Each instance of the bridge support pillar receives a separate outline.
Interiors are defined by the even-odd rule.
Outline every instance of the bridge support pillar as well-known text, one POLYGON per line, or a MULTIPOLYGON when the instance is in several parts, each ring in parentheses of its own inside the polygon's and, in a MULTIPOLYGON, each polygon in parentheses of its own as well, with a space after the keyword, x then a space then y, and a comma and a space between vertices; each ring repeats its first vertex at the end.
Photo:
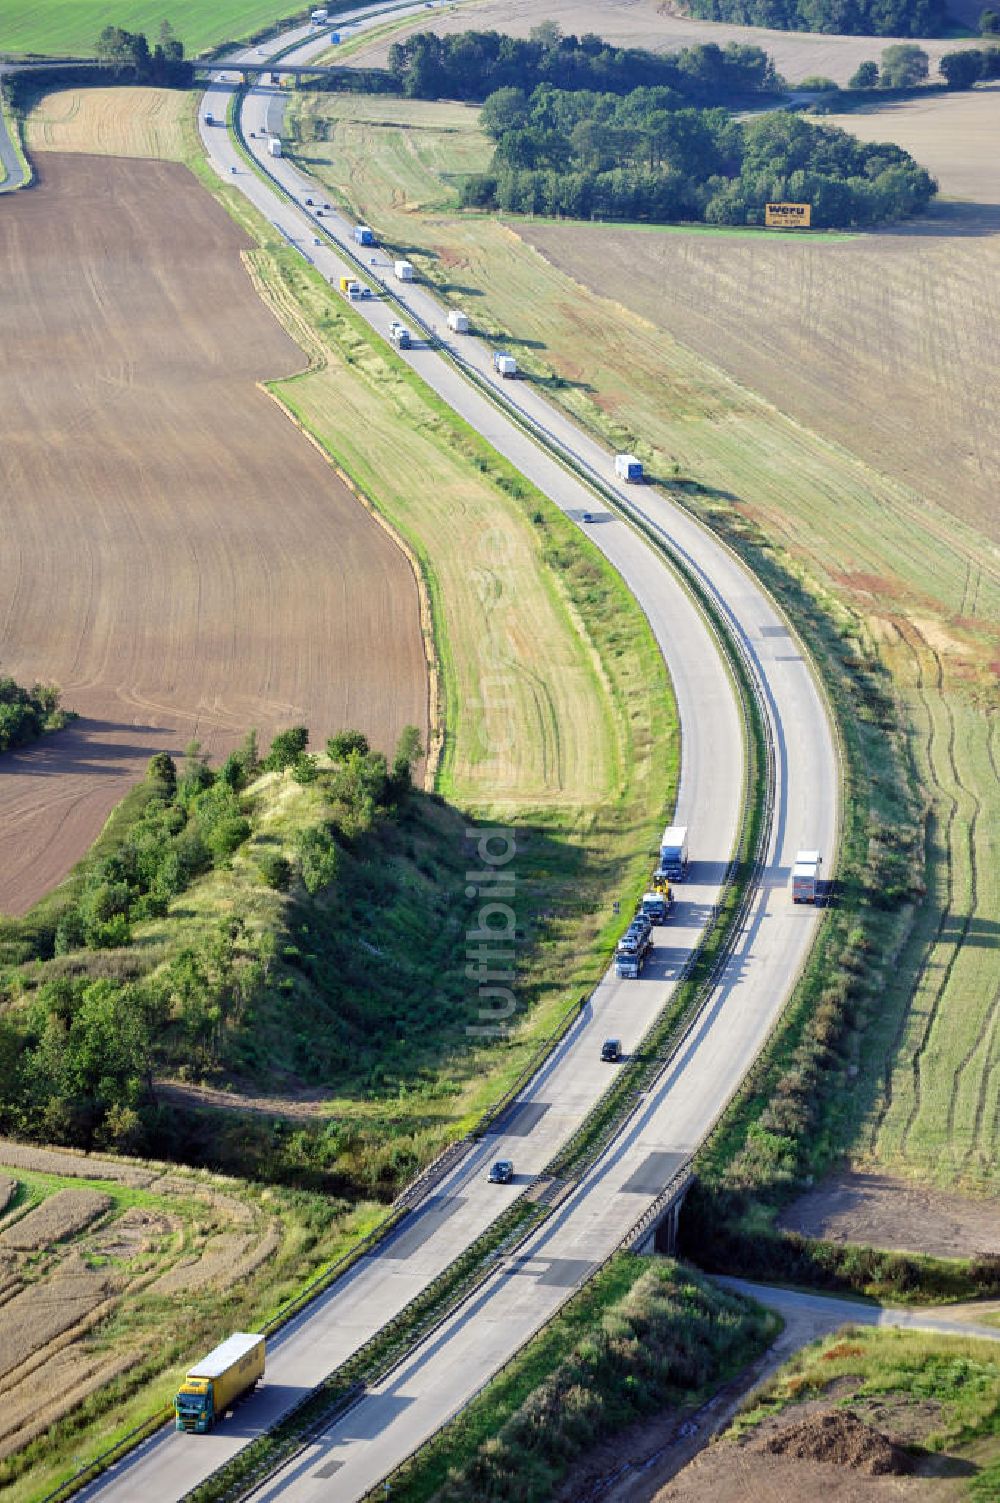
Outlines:
POLYGON ((641 1255, 675 1256, 677 1250, 680 1216, 686 1194, 693 1180, 689 1174, 677 1193, 663 1208, 659 1215, 645 1228, 630 1250, 641 1255))

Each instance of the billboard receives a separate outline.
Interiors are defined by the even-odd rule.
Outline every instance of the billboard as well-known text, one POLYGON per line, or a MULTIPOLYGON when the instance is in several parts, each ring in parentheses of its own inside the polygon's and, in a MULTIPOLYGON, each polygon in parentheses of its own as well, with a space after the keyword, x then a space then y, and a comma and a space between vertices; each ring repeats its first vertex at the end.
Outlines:
POLYGON ((767 203, 765 213, 765 226, 770 227, 799 228, 809 228, 811 223, 811 204, 780 202, 782 203, 767 203))

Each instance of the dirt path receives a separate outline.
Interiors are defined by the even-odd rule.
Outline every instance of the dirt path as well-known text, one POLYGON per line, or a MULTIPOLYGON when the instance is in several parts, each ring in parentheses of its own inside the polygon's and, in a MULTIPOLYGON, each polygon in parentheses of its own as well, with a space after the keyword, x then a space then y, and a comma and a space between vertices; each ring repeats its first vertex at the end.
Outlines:
POLYGON ((311 1120, 322 1116, 329 1095, 325 1092, 307 1092, 294 1096, 262 1096, 180 1082, 163 1080, 157 1081, 155 1086, 157 1098, 165 1103, 188 1107, 197 1107, 256 1114, 300 1120, 311 1120))
POLYGON ((224 754, 254 725, 265 741, 281 725, 307 723, 317 743, 339 727, 358 726, 386 751, 407 722, 426 727, 427 681, 415 579, 399 550, 256 383, 300 370, 305 358, 255 296, 240 256, 248 241, 184 167, 47 152, 39 158, 40 186, 6 200, 0 248, 0 283, 5 289, 0 369, 0 666, 21 682, 55 681, 82 719, 70 730, 0 763, 0 911, 23 912, 78 860, 153 751, 178 752, 194 736, 214 755, 224 754))
POLYGON ((994 1199, 977 1199, 941 1191, 876 1173, 849 1172, 834 1176, 797 1198, 779 1220, 783 1229, 839 1243, 857 1243, 942 1257, 970 1257, 1000 1248, 1000 1207, 994 1199))

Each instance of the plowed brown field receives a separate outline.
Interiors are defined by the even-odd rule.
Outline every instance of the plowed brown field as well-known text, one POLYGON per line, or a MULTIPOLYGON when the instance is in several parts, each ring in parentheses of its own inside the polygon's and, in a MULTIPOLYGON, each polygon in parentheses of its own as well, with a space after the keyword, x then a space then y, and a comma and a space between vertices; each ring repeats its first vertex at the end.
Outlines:
POLYGON ((0 240, 0 666, 20 681, 53 680, 82 719, 70 729, 0 764, 0 910, 22 912, 68 870, 155 750, 179 751, 192 736, 220 755, 255 725, 264 739, 281 725, 308 723, 317 742, 339 726, 359 726, 386 749, 406 722, 426 726, 427 683, 416 583, 405 557, 256 383, 301 369, 305 357, 257 299, 239 256, 250 243, 181 165, 47 153, 38 159, 39 186, 4 202, 0 240))

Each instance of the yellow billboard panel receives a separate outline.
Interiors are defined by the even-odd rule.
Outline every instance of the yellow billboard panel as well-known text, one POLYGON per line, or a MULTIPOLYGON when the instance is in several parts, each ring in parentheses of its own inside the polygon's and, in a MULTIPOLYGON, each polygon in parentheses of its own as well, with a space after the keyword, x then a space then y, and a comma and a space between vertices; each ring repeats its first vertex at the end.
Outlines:
POLYGON ((811 204, 787 203, 767 203, 765 214, 765 226, 770 227, 799 228, 809 228, 811 224, 811 204))

